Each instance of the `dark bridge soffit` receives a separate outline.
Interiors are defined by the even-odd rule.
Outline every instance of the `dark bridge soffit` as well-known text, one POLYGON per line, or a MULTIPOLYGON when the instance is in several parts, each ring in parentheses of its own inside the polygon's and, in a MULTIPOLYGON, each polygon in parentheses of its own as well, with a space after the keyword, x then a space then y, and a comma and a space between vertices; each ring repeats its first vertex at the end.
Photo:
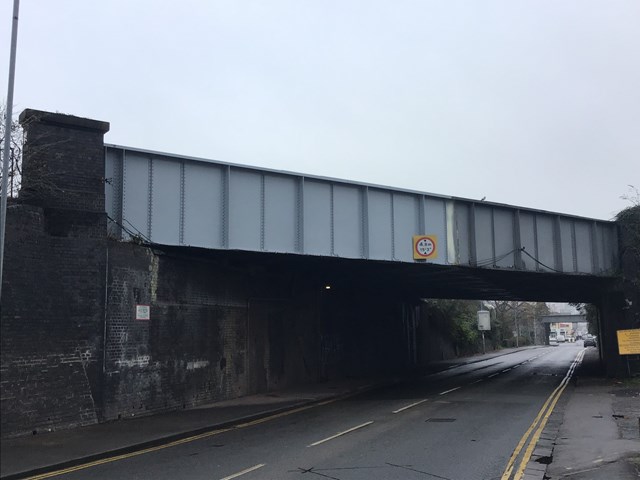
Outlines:
POLYGON ((618 267, 617 226, 612 222, 519 207, 316 176, 312 176, 112 145, 107 145, 105 150, 106 206, 111 219, 110 230, 114 236, 126 239, 133 233, 158 244, 225 250, 233 250, 381 261, 414 264, 412 237, 416 235, 433 235, 437 242, 437 254, 428 263, 432 265, 470 267, 485 270, 507 270, 607 276, 618 267))
POLYGON ((589 275, 562 275, 554 273, 545 273, 426 264, 415 264, 287 254, 215 250, 189 247, 155 246, 154 250, 159 254, 181 259, 211 264, 213 269, 218 265, 230 266, 244 272, 280 273, 287 270, 295 278, 315 283, 319 294, 339 294, 343 292, 366 292, 387 297, 407 299, 436 298, 511 300, 595 303, 599 301, 601 293, 609 288, 614 279, 589 275), (325 285, 331 285, 331 290, 325 290, 325 285))

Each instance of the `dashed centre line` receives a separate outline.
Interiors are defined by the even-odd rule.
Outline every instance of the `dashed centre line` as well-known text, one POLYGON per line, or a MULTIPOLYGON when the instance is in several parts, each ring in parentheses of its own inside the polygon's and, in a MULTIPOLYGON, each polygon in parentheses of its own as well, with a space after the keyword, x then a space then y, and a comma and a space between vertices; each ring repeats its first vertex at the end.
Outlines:
MULTIPOLYGON (((337 397, 311 405, 307 405, 288 411, 279 413, 263 418, 226 428, 203 433, 161 445, 103 459, 67 468, 30 477, 30 480, 44 479, 69 473, 149 453, 216 435, 266 422, 303 411, 336 402, 345 397, 337 397)), ((369 425, 375 422, 370 421, 309 445, 308 447, 315 446, 369 425)), ((267 464, 259 464, 220 480, 230 480, 254 471, 265 466, 267 464)), ((513 369, 529 363, 550 353, 545 353, 535 356, 511 367, 513 369)), ((426 402, 429 399, 424 399, 392 412, 398 413, 426 402)), ((499 372, 484 378, 480 378, 470 384, 476 384, 503 373, 499 372)), ((459 386, 438 394, 442 396, 463 387, 459 386)), ((457 368, 464 365, 449 366, 448 369, 457 368)), ((442 401, 435 400, 434 403, 450 403, 442 401)), ((444 370, 433 375, 448 372, 444 370)), ((510 370, 506 368, 503 372, 510 370)))
POLYGON ((256 470, 265 466, 267 464, 259 464, 252 467, 246 469, 234 474, 225 477, 219 480, 230 480, 241 476, 256 470))
POLYGON ((401 408, 396 410, 391 413, 396 414, 416 406, 421 404, 427 401, 429 399, 424 399, 422 400, 421 400, 401 408))
POLYGON ((310 447, 316 446, 334 439, 362 428, 374 423, 373 421, 370 421, 357 426, 356 426, 327 438, 320 440, 309 445, 307 446, 310 447))
POLYGON ((452 392, 461 388, 461 386, 459 386, 454 388, 453 388, 440 393, 437 395, 444 395, 448 393, 452 392))
MULTIPOLYGON (((520 363, 516 364, 511 367, 507 368, 495 373, 479 379, 470 383, 469 385, 473 385, 481 382, 487 379, 495 377, 501 374, 517 368, 526 364, 542 356, 543 355, 539 355, 526 360, 525 360, 520 363)), ((449 391, 441 393, 441 395, 449 392, 449 391)))

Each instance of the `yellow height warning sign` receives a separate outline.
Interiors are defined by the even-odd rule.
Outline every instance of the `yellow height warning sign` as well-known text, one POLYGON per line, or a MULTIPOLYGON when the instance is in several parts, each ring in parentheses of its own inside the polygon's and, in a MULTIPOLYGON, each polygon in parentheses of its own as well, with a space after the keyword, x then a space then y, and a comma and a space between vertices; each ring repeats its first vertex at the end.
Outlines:
POLYGON ((620 355, 633 355, 640 354, 640 329, 631 329, 627 330, 618 330, 617 333, 619 352, 620 355))
POLYGON ((425 260, 437 258, 437 236, 433 235, 413 235, 413 258, 417 260, 420 259, 425 260))

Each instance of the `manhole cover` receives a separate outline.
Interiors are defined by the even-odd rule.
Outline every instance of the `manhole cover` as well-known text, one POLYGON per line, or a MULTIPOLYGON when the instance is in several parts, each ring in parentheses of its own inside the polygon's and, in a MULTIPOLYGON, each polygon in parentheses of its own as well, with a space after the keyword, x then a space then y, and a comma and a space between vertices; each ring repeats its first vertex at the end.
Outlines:
POLYGON ((430 418, 426 420, 426 422, 441 423, 447 423, 456 421, 456 419, 454 418, 430 418))

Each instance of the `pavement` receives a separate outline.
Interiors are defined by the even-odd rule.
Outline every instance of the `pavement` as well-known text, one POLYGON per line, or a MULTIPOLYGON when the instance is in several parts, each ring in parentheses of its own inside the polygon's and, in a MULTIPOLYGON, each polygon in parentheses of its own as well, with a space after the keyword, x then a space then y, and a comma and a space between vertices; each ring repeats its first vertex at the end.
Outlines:
MULTIPOLYGON (((589 346, 573 383, 568 386, 543 435, 548 439, 553 439, 550 462, 546 466, 544 480, 594 480, 598 479, 623 480, 640 479, 640 378, 628 379, 611 379, 603 376, 597 349, 589 346)), ((546 442, 542 438, 539 447, 546 442)), ((544 446, 549 447, 548 441, 544 446)))
MULTIPOLYGON (((403 380, 398 378, 371 380, 348 380, 309 385, 274 393, 253 395, 183 410, 111 422, 80 428, 0 440, 0 479, 5 480, 26 478, 156 446, 329 400, 353 395, 403 380)), ((578 381, 566 389, 539 441, 533 458, 546 459, 543 463, 532 461, 525 472, 525 480, 561 479, 586 480, 602 478, 620 480, 640 478, 640 380, 623 382, 600 378, 597 349, 589 348, 578 374, 578 381)), ((504 355, 520 349, 507 349, 486 354, 432 363, 428 370, 432 373, 504 355)))

